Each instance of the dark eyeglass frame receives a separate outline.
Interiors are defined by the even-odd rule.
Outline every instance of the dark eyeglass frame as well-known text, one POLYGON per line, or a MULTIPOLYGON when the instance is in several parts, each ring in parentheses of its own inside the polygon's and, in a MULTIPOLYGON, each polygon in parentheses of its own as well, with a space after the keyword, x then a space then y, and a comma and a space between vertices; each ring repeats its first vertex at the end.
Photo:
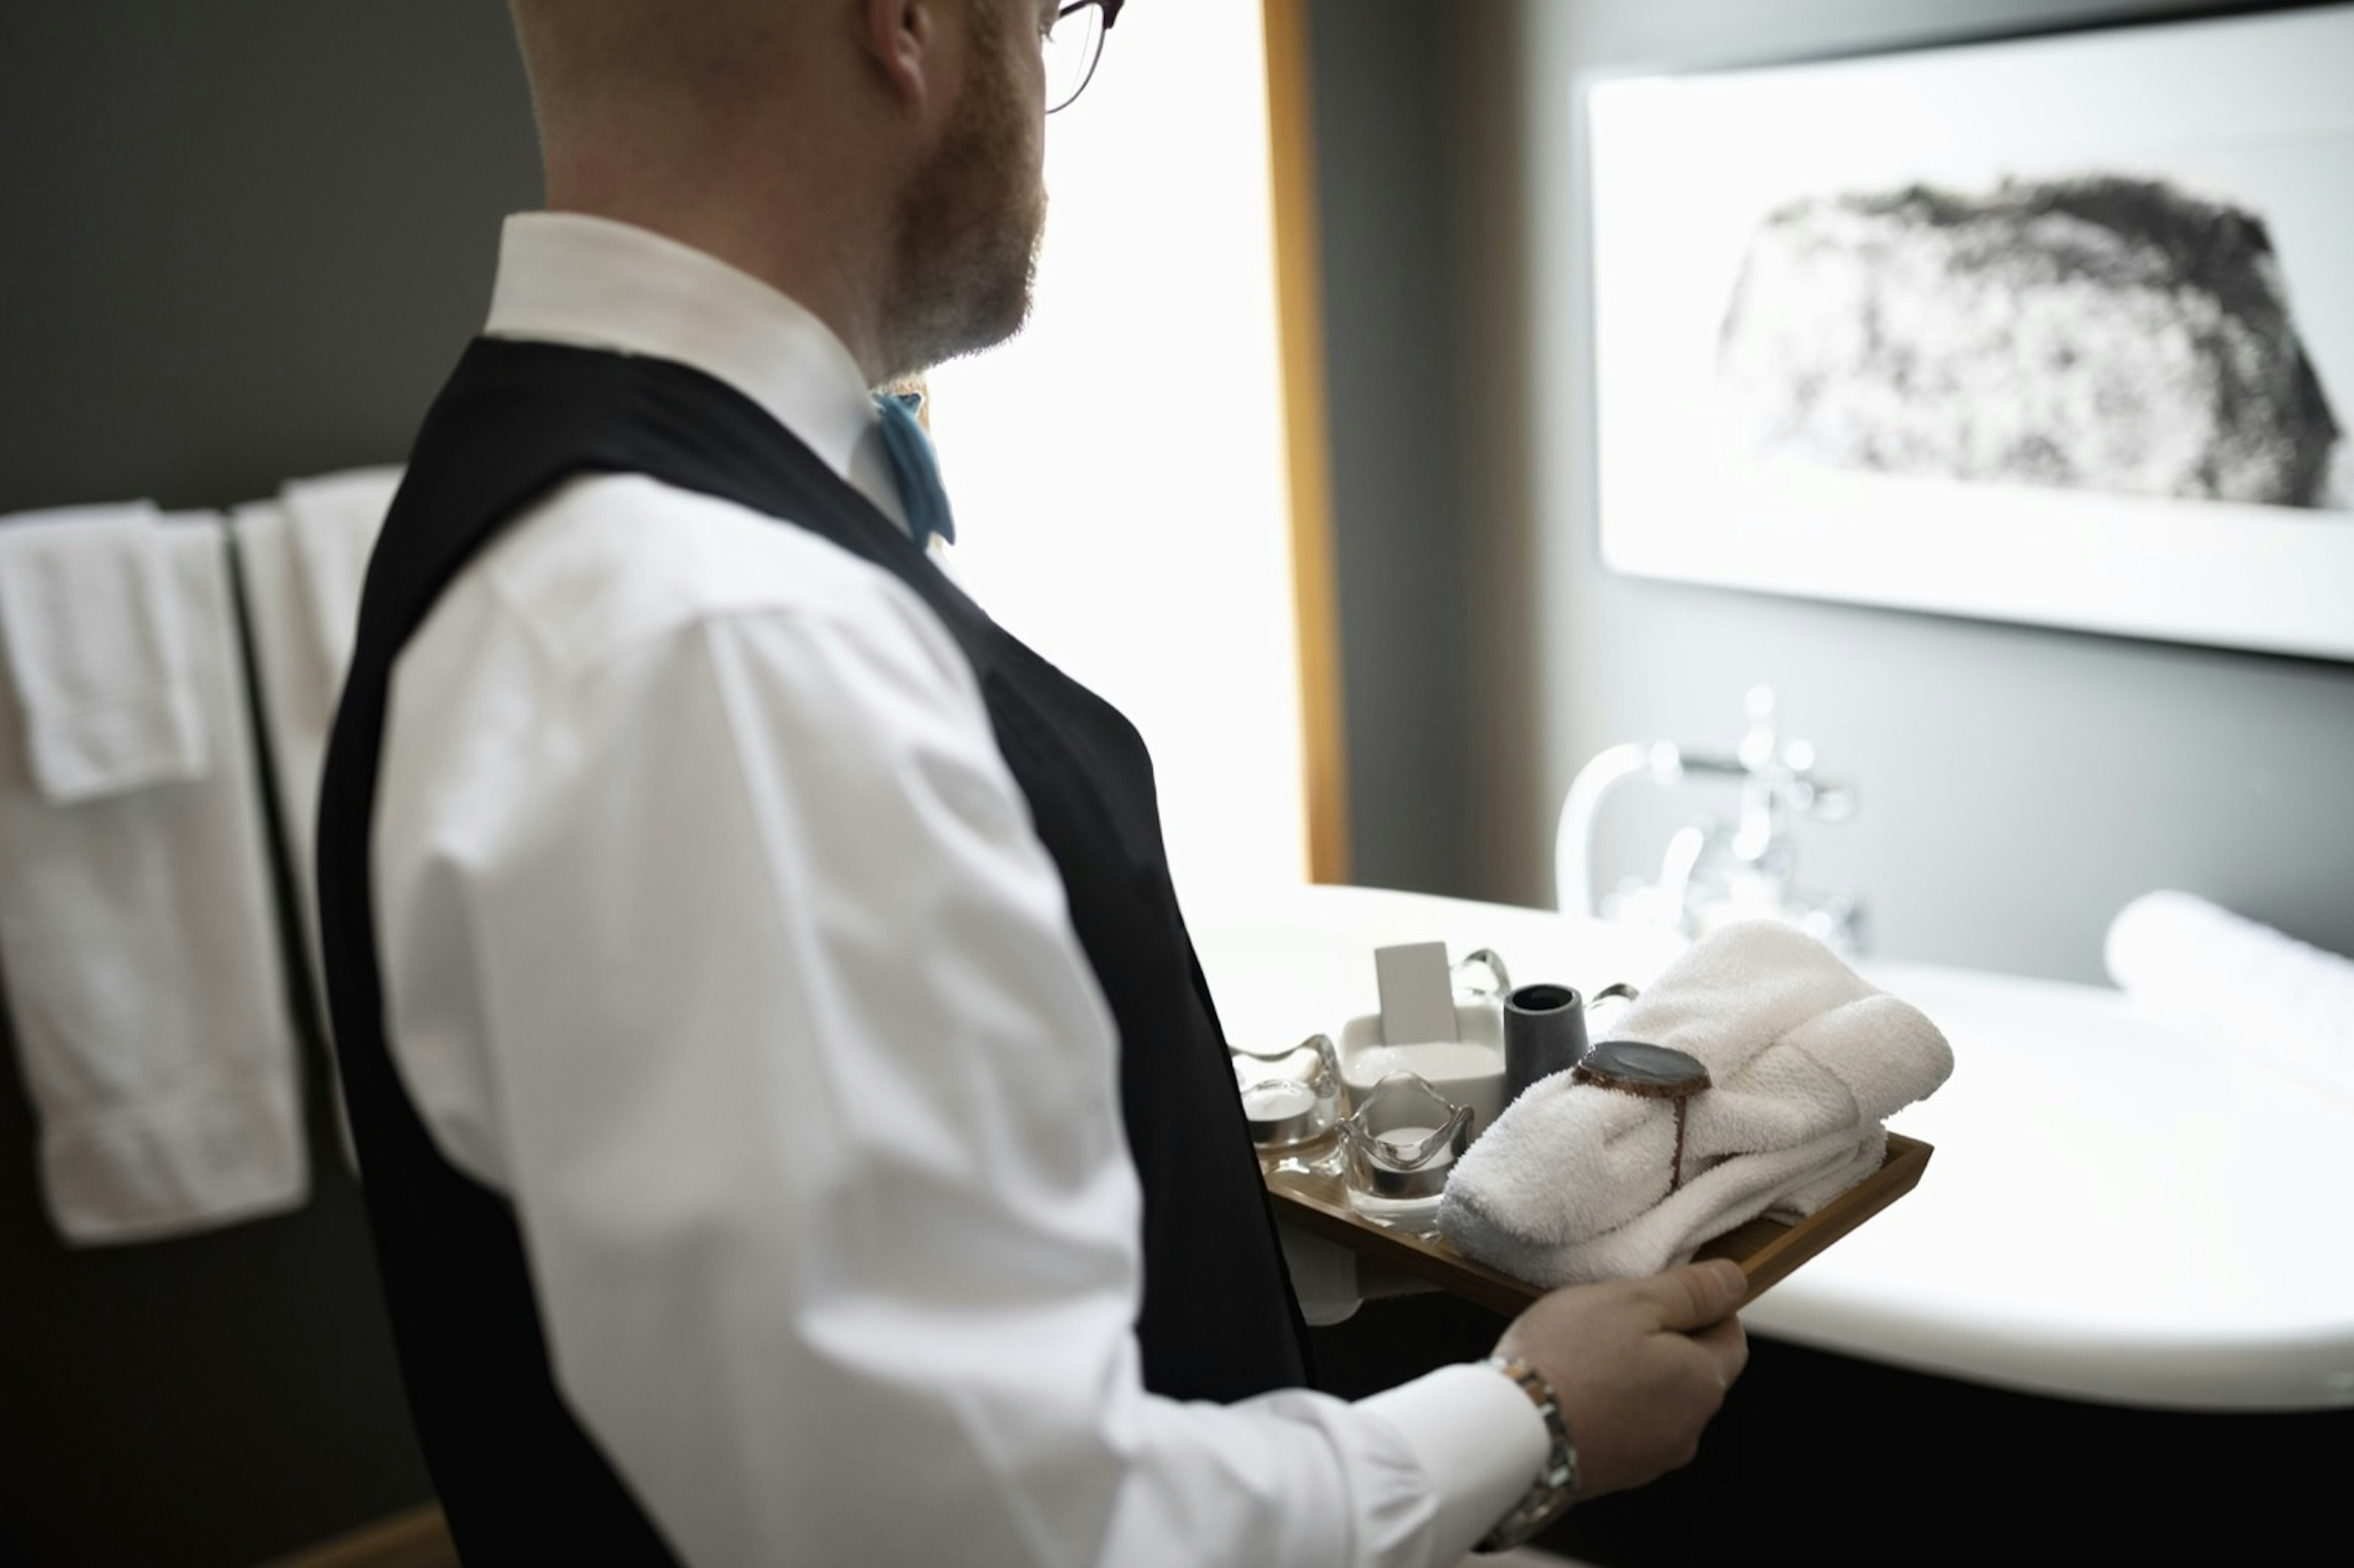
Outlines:
POLYGON ((1063 5, 1055 13, 1055 25, 1058 26, 1077 14, 1091 7, 1099 8, 1103 13, 1101 32, 1097 35, 1095 51, 1088 62, 1086 73, 1067 97, 1045 111, 1052 114, 1066 108, 1085 92, 1100 60, 1105 41, 1126 0, 1073 0, 1070 4, 1063 5))

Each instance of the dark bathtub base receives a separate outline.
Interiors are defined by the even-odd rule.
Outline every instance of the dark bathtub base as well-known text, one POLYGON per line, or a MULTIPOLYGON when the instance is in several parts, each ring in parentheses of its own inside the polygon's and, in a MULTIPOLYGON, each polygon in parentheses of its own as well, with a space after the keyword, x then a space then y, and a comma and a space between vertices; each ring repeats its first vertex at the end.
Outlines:
MULTIPOLYGON (((1760 1557, 1810 1565, 1980 1560, 1989 1563, 2054 1562, 2056 1552, 2103 1563, 2147 1552, 2152 1565, 2196 1552, 2231 1553, 2239 1561, 2294 1561, 2306 1537, 2334 1538, 2354 1496, 2354 1414, 2210 1414, 2117 1409, 1991 1390, 1752 1337, 1752 1361, 1691 1467, 1646 1489, 1583 1504, 1537 1544, 1606 1568, 1755 1563, 1760 1557)), ((1320 1383, 1336 1393, 1365 1393, 1444 1361, 1485 1355, 1502 1320, 1449 1298, 1422 1297, 1369 1305, 1348 1323, 1315 1332, 1320 1383)))

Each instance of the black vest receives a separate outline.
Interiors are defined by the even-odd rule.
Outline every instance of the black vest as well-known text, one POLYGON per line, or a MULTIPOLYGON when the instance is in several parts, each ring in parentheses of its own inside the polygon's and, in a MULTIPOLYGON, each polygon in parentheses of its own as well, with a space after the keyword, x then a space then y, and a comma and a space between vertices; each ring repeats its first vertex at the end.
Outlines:
POLYGON ((668 1562, 663 1542, 557 1394, 513 1208, 439 1155, 387 1054, 368 864, 388 682, 394 661, 450 581, 505 523, 568 475, 628 471, 728 500, 812 532, 901 579, 938 615, 978 675, 995 737, 1065 885, 1074 927, 1119 1027, 1123 1117, 1143 1192, 1144 1297, 1137 1330, 1147 1387, 1170 1396, 1228 1401, 1306 1381, 1304 1341, 1215 1015, 1179 910, 1166 864, 1148 750, 1123 716, 999 629, 890 522, 750 399, 716 379, 671 362, 551 345, 476 341, 429 414, 367 574, 354 658, 328 750, 320 804, 318 889, 332 1016, 386 1295, 419 1436, 456 1537, 469 1562, 668 1562))

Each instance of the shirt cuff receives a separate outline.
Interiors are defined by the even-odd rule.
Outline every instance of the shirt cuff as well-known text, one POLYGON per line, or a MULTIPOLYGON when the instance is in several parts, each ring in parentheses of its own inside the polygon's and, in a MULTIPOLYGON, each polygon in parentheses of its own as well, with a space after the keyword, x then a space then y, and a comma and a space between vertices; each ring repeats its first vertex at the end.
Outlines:
POLYGON ((1305 1321, 1311 1327, 1329 1327, 1350 1319, 1362 1304, 1357 1254, 1278 1220, 1277 1231, 1291 1283, 1305 1321))
POLYGON ((1453 1563, 1496 1524, 1530 1489, 1544 1465, 1551 1440, 1543 1417, 1520 1386, 1497 1369, 1475 1363, 1448 1366, 1357 1403, 1357 1408, 1384 1421, 1398 1434, 1431 1483, 1436 1500, 1432 1563, 1453 1563))

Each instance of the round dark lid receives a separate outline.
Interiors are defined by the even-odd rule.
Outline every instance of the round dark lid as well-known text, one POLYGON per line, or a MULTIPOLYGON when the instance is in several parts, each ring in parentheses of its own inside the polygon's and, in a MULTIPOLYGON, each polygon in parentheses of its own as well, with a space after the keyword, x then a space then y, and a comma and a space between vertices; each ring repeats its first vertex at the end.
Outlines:
POLYGON ((1576 1080, 1634 1093, 1664 1097, 1680 1097, 1711 1086, 1707 1069, 1696 1057, 1680 1050, 1640 1042, 1617 1040, 1596 1043, 1575 1066, 1576 1080))

